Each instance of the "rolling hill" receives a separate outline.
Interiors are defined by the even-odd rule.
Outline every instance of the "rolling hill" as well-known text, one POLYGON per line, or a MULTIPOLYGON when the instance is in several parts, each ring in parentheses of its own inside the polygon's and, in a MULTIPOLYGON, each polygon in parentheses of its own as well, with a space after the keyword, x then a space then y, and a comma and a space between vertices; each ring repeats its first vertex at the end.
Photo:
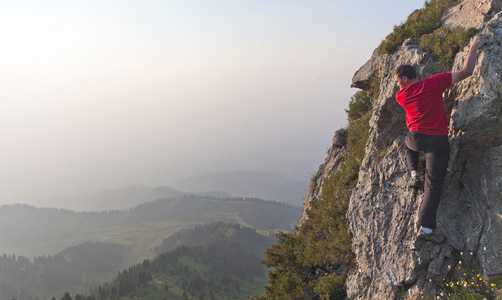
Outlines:
POLYGON ((0 206, 0 253, 14 254, 30 257, 55 254, 65 248, 87 242, 117 243, 126 246, 129 254, 125 261, 127 266, 153 255, 153 249, 169 236, 183 229, 191 228, 197 225, 221 221, 228 222, 236 222, 244 226, 252 227, 264 232, 281 230, 289 231, 298 220, 301 212, 300 208, 276 202, 257 199, 238 198, 224 199, 208 197, 187 196, 159 200, 139 205, 133 209, 96 212, 77 212, 59 209, 41 208, 25 205, 0 206))

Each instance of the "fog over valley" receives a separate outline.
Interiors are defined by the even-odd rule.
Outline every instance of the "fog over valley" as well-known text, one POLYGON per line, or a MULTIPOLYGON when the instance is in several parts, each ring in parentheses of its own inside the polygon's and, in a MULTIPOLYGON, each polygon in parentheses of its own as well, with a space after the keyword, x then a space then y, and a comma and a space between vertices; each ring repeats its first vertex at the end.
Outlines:
POLYGON ((93 194, 102 190, 118 189, 133 185, 164 186, 199 174, 244 170, 285 174, 299 180, 308 180, 323 161, 334 131, 346 124, 345 108, 354 91, 349 86, 352 75, 380 40, 413 9, 421 5, 422 1, 374 3, 367 1, 338 2, 320 1, 305 3, 301 1, 252 2, 219 1, 215 3, 166 1, 90 1, 71 3, 58 0, 46 2, 24 0, 2 2, 0 21, 3 44, 0 54, 0 137, 2 144, 0 155, 0 204, 16 203, 43 204, 40 199, 93 194), (385 15, 373 14, 377 11, 389 11, 385 15))

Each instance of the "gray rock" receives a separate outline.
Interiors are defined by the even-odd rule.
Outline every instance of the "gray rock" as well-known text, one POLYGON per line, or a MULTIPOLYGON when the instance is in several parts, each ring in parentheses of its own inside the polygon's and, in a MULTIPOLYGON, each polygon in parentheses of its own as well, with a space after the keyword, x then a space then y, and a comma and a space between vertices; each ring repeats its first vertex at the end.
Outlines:
POLYGON ((338 130, 337 132, 336 130, 333 140, 333 148, 342 148, 346 146, 347 140, 346 141, 347 136, 346 131, 342 130, 338 130))

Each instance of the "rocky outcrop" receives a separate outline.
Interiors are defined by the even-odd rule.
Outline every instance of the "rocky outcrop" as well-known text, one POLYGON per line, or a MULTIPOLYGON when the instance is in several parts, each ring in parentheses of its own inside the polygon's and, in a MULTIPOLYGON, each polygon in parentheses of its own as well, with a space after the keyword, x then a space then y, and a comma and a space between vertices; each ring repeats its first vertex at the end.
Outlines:
MULTIPOLYGON (((430 56, 419 48, 419 40, 407 40, 395 53, 378 56, 375 52, 370 60, 354 75, 352 86, 365 89, 376 74, 381 78, 380 93, 374 105, 365 157, 360 167, 358 183, 352 194, 347 214, 356 264, 346 280, 348 299, 415 299, 421 294, 435 295, 444 283, 442 279, 455 270, 460 259, 476 260, 482 274, 502 275, 502 121, 502 22, 501 1, 480 1, 466 0, 460 2, 451 9, 443 20, 446 25, 459 24, 478 27, 490 41, 479 50, 478 61, 473 75, 445 92, 445 103, 450 122, 451 158, 442 201, 438 211, 438 228, 449 240, 442 246, 416 241, 418 211, 423 197, 423 188, 413 191, 406 186, 409 178, 404 151, 404 137, 407 131, 404 120, 405 112, 394 99, 398 89, 393 78, 393 71, 399 64, 411 64, 416 66, 422 78, 437 73, 440 69, 430 56), (465 19, 472 19, 473 23, 465 23, 465 19)), ((312 203, 320 198, 323 180, 337 170, 344 147, 331 149, 325 163, 311 181, 302 219, 312 203)), ((461 69, 468 52, 467 47, 456 56, 453 69, 461 69)))
MULTIPOLYGON (((404 134, 404 112, 394 99, 397 88, 391 75, 396 66, 405 63, 417 66, 422 77, 429 76, 439 70, 433 61, 418 48, 416 42, 409 40, 395 53, 381 56, 378 71, 381 76, 380 96, 377 101, 371 121, 370 137, 367 144, 366 155, 360 169, 358 185, 353 192, 347 215, 353 240, 353 249, 356 259, 356 267, 347 280, 347 290, 349 299, 394 299, 404 296, 408 299, 423 293, 431 295, 444 284, 443 280, 458 264, 461 253, 475 258, 484 274, 502 274, 502 242, 502 151, 502 85, 502 12, 482 26, 482 34, 490 38, 490 42, 481 49, 476 68, 472 76, 451 88, 445 95, 445 102, 450 118, 450 133, 452 149, 449 173, 446 180, 443 199, 438 212, 438 227, 448 238, 448 243, 438 246, 416 240, 418 210, 423 196, 423 190, 415 192, 407 188, 408 173, 403 148, 404 134)), ((468 47, 456 57, 454 69, 459 69, 463 64, 468 51, 468 47)))
POLYGON ((344 153, 347 151, 346 144, 346 133, 342 129, 335 132, 333 140, 333 146, 328 151, 328 155, 324 164, 320 166, 318 171, 311 179, 309 185, 306 199, 304 203, 300 223, 302 223, 308 218, 307 213, 311 208, 313 203, 319 200, 321 196, 323 184, 328 177, 340 168, 340 163, 342 162, 344 153))
POLYGON ((351 87, 362 89, 368 89, 375 76, 378 76, 377 71, 378 73, 378 66, 380 62, 380 57, 377 53, 377 50, 375 50, 370 60, 363 65, 358 72, 355 73, 353 78, 351 87))

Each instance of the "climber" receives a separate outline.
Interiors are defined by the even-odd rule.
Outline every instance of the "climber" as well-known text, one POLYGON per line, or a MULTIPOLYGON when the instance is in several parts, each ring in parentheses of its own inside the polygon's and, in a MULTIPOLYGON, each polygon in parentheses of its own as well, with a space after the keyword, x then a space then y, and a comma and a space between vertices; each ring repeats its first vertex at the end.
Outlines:
POLYGON ((468 55, 462 70, 437 74, 423 80, 418 80, 415 68, 409 65, 401 65, 395 69, 394 78, 400 90, 396 95, 396 99, 406 112, 406 123, 409 130, 405 140, 406 148, 406 158, 411 177, 409 186, 417 189, 420 185, 420 179, 418 169, 419 151, 424 151, 426 162, 424 196, 419 213, 419 223, 421 227, 418 234, 419 239, 439 244, 445 242, 446 238, 436 231, 436 214, 442 194, 444 178, 446 177, 450 149, 448 137, 448 126, 446 113, 443 101, 443 92, 452 85, 472 75, 477 59, 477 50, 486 43, 486 39, 476 38, 471 43, 468 55))

